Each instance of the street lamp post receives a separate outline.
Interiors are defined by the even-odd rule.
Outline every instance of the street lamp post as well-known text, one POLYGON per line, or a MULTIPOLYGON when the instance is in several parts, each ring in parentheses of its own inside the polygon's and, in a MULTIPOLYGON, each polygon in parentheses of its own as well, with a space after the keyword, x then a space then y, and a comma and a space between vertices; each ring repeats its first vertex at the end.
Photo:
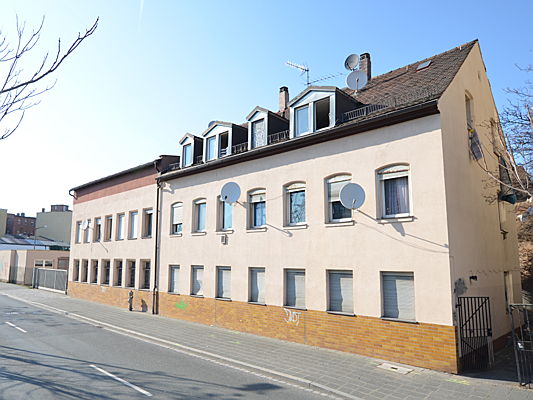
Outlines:
POLYGON ((34 248, 33 248, 35 251, 36 247, 36 234, 38 229, 47 228, 47 225, 42 225, 44 226, 37 227, 35 228, 34 233, 34 248))

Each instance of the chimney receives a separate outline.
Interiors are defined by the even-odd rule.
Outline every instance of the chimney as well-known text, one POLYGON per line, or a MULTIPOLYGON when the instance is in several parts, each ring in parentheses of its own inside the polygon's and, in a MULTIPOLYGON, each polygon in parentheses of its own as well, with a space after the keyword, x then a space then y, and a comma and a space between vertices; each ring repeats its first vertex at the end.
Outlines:
POLYGON ((364 53, 360 55, 359 66, 360 70, 365 72, 367 76, 368 81, 372 80, 371 79, 371 63, 370 54, 368 53, 364 53))
POLYGON ((284 86, 283 85, 280 89, 279 96, 279 111, 280 115, 286 118, 288 117, 288 110, 289 96, 288 87, 284 86))

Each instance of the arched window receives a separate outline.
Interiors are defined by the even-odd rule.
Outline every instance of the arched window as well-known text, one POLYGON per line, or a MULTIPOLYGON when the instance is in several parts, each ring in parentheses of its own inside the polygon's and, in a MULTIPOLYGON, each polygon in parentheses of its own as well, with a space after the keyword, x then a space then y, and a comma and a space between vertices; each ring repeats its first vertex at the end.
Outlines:
POLYGON ((172 205, 171 214, 171 234, 180 234, 182 233, 183 225, 183 203, 181 202, 177 202, 172 205))
POLYGON ((409 165, 403 164, 399 164, 380 169, 378 172, 378 177, 380 189, 381 205, 381 218, 394 218, 410 216, 411 212, 409 180, 409 176, 410 170, 409 165))
POLYGON ((305 182, 296 182, 285 186, 284 190, 286 198, 286 214, 285 225, 289 226, 296 225, 300 225, 306 223, 306 201, 305 182))
POLYGON ((327 199, 328 205, 327 203, 328 213, 327 222, 331 223, 349 221, 352 217, 352 213, 351 209, 345 208, 340 201, 340 191, 345 185, 351 181, 351 175, 343 174, 345 175, 338 175, 331 177, 326 180, 327 199))

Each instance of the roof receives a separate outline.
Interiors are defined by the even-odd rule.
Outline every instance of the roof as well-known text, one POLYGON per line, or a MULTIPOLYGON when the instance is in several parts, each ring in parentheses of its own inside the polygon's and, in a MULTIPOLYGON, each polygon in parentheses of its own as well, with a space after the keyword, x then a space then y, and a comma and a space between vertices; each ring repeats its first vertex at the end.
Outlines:
POLYGON ((186 138, 190 138, 189 137, 193 139, 194 140, 196 138, 202 139, 197 136, 191 133, 187 133, 182 136, 183 137, 179 140, 179 144, 183 144, 186 138))
MULTIPOLYGON (((262 107, 258 106, 257 106, 246 116, 246 120, 249 121, 253 116, 256 112, 263 112, 279 119, 283 121, 288 121, 287 119, 277 113, 273 112, 272 111, 262 107)), ((247 122, 243 124, 242 125, 242 126, 247 127, 247 122)))
POLYGON ((347 93, 344 91, 335 86, 309 86, 301 92, 295 97, 291 100, 289 101, 288 106, 290 107, 292 106, 305 96, 305 95, 311 91, 315 91, 334 92, 338 93, 338 94, 346 96, 353 100, 351 94, 347 93))

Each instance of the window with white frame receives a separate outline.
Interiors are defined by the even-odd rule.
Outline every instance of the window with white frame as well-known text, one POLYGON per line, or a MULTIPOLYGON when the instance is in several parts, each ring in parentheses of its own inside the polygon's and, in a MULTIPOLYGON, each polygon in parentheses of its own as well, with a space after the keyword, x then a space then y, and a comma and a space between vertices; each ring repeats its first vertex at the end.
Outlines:
POLYGON ((410 170, 408 165, 395 165, 378 170, 378 177, 380 185, 381 209, 382 218, 394 218, 411 216, 410 201, 409 174, 410 170))
POLYGON ((172 293, 179 293, 179 279, 180 267, 177 265, 170 265, 169 268, 169 292, 172 293))
POLYGON ((299 308, 305 308, 305 270, 287 269, 285 271, 285 306, 299 308))
POLYGON ((188 145, 183 146, 182 155, 182 166, 184 167, 188 166, 192 164, 192 145, 190 144, 186 144, 188 145))
POLYGON ((82 228, 84 228, 83 232, 83 239, 84 243, 89 243, 90 241, 91 222, 91 219, 87 219, 87 224, 82 228))
POLYGON ((82 260, 81 272, 81 276, 80 281, 83 282, 88 282, 88 268, 89 270, 88 264, 88 260, 82 260))
POLYGON ((126 287, 134 288, 135 287, 136 277, 136 261, 134 260, 129 260, 127 261, 126 280, 126 287))
POLYGON ((352 210, 343 206, 340 200, 340 191, 351 179, 351 175, 338 175, 327 179, 326 183, 328 206, 328 215, 327 222, 342 222, 351 220, 352 216, 352 210))
POLYGON ((112 240, 113 219, 114 218, 110 215, 105 217, 105 228, 104 239, 105 241, 109 241, 112 240))
POLYGON ((121 260, 115 260, 114 263, 114 281, 113 285, 116 286, 121 287, 123 284, 123 261, 121 260))
POLYGON ((258 189, 249 193, 249 218, 250 228, 255 228, 264 227, 266 224, 266 193, 264 189, 258 189))
POLYGON ((266 145, 267 143, 267 137, 265 123, 265 119, 260 119, 252 122, 251 127, 251 147, 254 148, 266 145))
POLYGON ((93 235, 94 233, 93 240, 94 242, 98 242, 101 240, 102 230, 102 223, 101 218, 95 218, 94 226, 94 230, 93 235))
POLYGON ((250 286, 249 297, 249 301, 254 303, 265 304, 265 268, 250 268, 249 281, 250 286))
POLYGON ((119 240, 123 240, 125 236, 125 214, 118 214, 117 217, 117 230, 116 239, 119 240))
POLYGON ((79 281, 80 279, 80 260, 74 260, 73 264, 72 281, 79 281))
POLYGON ((81 221, 77 221, 76 224, 76 237, 75 242, 77 243, 81 243, 82 241, 82 223, 81 221))
POLYGON ((142 283, 141 288, 144 289, 150 289, 150 280, 151 266, 151 262, 148 260, 146 260, 142 262, 142 283))
POLYGON ((314 103, 315 132, 316 131, 330 126, 330 97, 326 97, 326 98, 319 100, 314 103))
POLYGON ((299 182, 288 185, 285 187, 286 197, 286 225, 297 225, 304 224, 306 220, 305 203, 305 183, 299 182))
POLYGON ((232 221, 233 205, 224 201, 219 197, 219 230, 224 231, 232 229, 232 221))
POLYGON ((183 204, 180 202, 172 204, 171 215, 171 234, 180 234, 182 233, 183 223, 183 204))
POLYGON ((194 202, 194 222, 193 226, 194 228, 194 232, 205 232, 206 226, 206 199, 199 199, 194 202))
POLYGON ((229 299, 231 298, 231 267, 217 267, 217 291, 216 298, 229 299))
POLYGON ((153 222, 153 209, 146 209, 144 210, 143 211, 143 223, 142 234, 144 238, 151 238, 152 236, 153 222))
POLYGON ((103 265, 102 284, 105 285, 109 285, 110 281, 110 275, 111 265, 110 260, 104 260, 102 261, 103 265))
POLYGON ((205 267, 196 265, 197 266, 192 266, 191 271, 191 295, 202 296, 203 296, 203 276, 204 268, 205 267))
POLYGON ((295 109, 294 114, 295 121, 294 124, 294 136, 297 137, 310 131, 309 126, 309 106, 305 106, 295 109))
POLYGON ((412 272, 382 272, 382 286, 383 308, 383 317, 405 320, 415 320, 415 304, 414 275, 412 272))
POLYGON ((329 298, 328 307, 328 311, 347 313, 353 313, 353 271, 328 271, 328 294, 329 298))
POLYGON ((132 211, 129 215, 129 231, 128 238, 131 239, 136 239, 138 234, 138 212, 136 211, 132 211))
POLYGON ((206 161, 212 160, 216 158, 216 136, 213 136, 206 139, 206 161))
POLYGON ((98 260, 92 260, 91 273, 91 283, 97 283, 98 279, 98 260))

